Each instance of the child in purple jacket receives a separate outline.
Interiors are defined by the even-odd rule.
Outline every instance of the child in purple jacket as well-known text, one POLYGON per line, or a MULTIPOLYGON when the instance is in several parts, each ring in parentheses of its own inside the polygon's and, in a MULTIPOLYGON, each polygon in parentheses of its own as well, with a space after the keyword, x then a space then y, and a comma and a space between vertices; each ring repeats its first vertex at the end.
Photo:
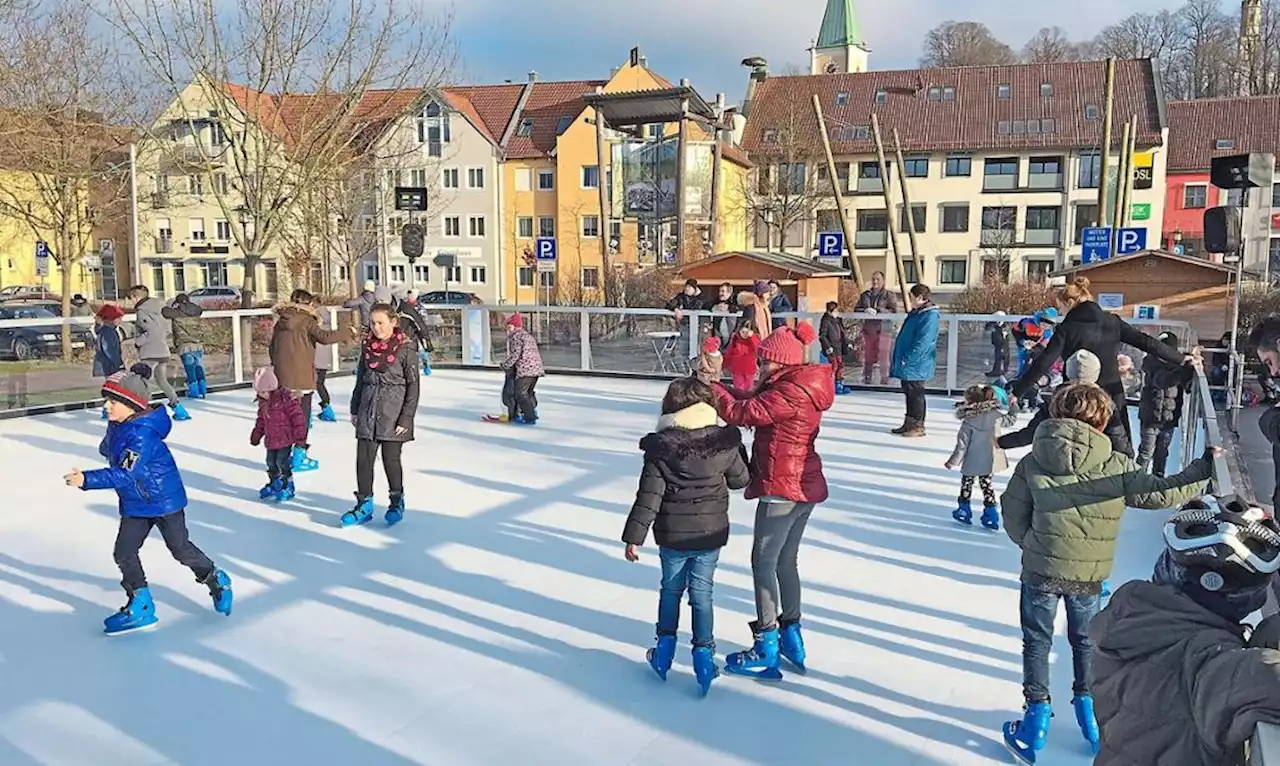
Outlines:
POLYGON ((507 321, 507 358, 500 364, 506 375, 502 401, 508 408, 508 422, 532 426, 537 420, 537 401, 534 389, 539 378, 546 374, 536 339, 525 329, 522 315, 516 312, 507 321))
POLYGON ((272 367, 268 366, 255 371, 253 387, 257 395, 258 415, 250 439, 252 446, 258 446, 265 440, 269 482, 260 491, 260 498, 282 502, 292 499, 296 494, 292 473, 292 450, 296 446, 306 449, 307 434, 306 419, 299 400, 292 392, 280 385, 272 367))

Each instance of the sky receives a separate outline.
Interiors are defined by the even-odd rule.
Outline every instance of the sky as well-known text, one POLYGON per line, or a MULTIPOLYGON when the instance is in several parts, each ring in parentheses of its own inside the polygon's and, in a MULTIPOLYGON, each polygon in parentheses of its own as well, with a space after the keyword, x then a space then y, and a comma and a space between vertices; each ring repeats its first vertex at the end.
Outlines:
MULTIPOLYGON (((524 81, 530 69, 538 71, 540 79, 591 79, 607 77, 610 68, 624 63, 631 48, 639 45, 653 69, 674 82, 686 77, 709 100, 724 91, 730 104, 739 103, 745 90, 747 72, 739 64, 747 56, 763 55, 775 72, 790 64, 808 67, 807 49, 816 36, 827 0, 455 0, 455 35, 460 48, 459 80, 466 82, 524 81)), ((1130 14, 1176 7, 1178 0, 1018 0, 855 0, 862 31, 872 52, 870 65, 877 70, 916 67, 924 32, 947 20, 977 20, 986 24, 1002 39, 1018 49, 1039 27, 1059 25, 1073 38, 1088 39, 1104 26, 1130 14)), ((428 5, 446 0, 417 0, 428 5)))

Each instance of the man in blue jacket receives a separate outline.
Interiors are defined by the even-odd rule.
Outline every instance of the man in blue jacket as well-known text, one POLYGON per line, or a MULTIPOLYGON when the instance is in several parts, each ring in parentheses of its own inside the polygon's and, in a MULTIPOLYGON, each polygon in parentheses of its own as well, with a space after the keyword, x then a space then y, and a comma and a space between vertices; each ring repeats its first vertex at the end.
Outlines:
POLYGON ((934 376, 936 368, 936 349, 938 341, 940 316, 938 307, 931 302, 931 289, 924 284, 915 284, 908 293, 909 313, 894 343, 891 365, 891 376, 900 380, 906 399, 906 413, 903 425, 891 433, 912 439, 925 436, 926 403, 925 386, 934 376))
POLYGON ((173 425, 164 407, 150 407, 148 379, 152 370, 145 364, 137 364, 129 371, 121 371, 109 377, 102 389, 109 424, 99 452, 110 461, 107 468, 85 472, 75 470, 64 477, 67 485, 85 490, 114 489, 118 497, 121 519, 113 556, 122 573, 122 584, 129 597, 125 606, 104 621, 106 634, 112 635, 144 629, 157 623, 154 606, 138 551, 154 526, 159 528, 171 555, 194 572, 197 581, 208 586, 216 611, 229 616, 232 605, 231 579, 189 540, 185 517, 187 497, 181 475, 164 440, 170 433, 173 425))

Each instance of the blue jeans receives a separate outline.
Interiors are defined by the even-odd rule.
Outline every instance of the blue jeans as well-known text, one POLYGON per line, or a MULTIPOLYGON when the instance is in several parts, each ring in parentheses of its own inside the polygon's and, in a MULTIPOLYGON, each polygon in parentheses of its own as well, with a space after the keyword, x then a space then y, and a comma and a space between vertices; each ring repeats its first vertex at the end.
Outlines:
POLYGON ((696 551, 677 550, 663 547, 659 549, 662 572, 662 579, 658 609, 657 634, 662 635, 674 635, 678 632, 681 600, 684 591, 688 588, 692 619, 693 646, 714 648, 713 578, 720 553, 720 548, 696 551))
POLYGON ((1024 583, 1021 587, 1020 617, 1023 634, 1024 696, 1028 702, 1041 702, 1050 700, 1049 654, 1052 646, 1058 599, 1065 600, 1068 638, 1072 651, 1074 679, 1073 688, 1075 695, 1088 694, 1092 663, 1093 648, 1089 633, 1091 621, 1100 611, 1100 595, 1061 595, 1044 591, 1024 583))
POLYGON ((205 379, 205 372, 203 366, 203 351, 194 351, 192 352, 182 353, 180 356, 186 376, 188 387, 195 383, 203 382, 205 379))

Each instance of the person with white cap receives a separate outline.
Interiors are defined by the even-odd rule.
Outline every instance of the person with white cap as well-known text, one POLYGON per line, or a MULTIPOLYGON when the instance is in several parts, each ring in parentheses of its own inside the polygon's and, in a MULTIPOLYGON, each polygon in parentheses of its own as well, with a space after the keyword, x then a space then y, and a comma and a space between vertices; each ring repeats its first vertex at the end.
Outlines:
POLYGON ((370 312, 377 301, 375 295, 377 287, 374 280, 367 280, 364 284, 361 294, 343 304, 343 308, 358 310, 360 315, 360 327, 367 331, 370 321, 370 312))

